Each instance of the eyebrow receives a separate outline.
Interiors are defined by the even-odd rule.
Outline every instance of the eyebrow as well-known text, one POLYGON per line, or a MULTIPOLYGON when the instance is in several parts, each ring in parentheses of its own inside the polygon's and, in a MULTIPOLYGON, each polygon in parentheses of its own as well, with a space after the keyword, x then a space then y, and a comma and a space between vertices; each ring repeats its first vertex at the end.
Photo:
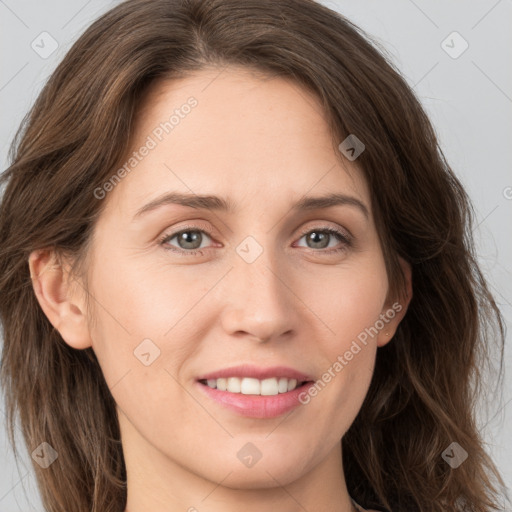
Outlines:
MULTIPOLYGON (((151 211, 155 210, 161 206, 175 204, 196 209, 201 209, 226 212, 234 212, 236 209, 236 204, 229 200, 213 195, 201 195, 185 193, 169 192, 151 201, 138 210, 134 216, 134 220, 151 211)), ((337 193, 332 193, 327 195, 315 197, 311 196, 303 198, 293 205, 292 211, 304 211, 328 208, 335 206, 345 205, 355 207, 361 211, 368 220, 370 211, 362 201, 355 197, 349 195, 337 193)))

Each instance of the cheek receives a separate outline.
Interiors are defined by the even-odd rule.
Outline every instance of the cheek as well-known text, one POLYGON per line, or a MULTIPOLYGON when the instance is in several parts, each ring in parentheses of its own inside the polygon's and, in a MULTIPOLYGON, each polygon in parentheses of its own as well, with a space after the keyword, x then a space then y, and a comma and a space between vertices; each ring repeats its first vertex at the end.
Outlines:
POLYGON ((322 330, 328 334, 321 337, 319 349, 322 353, 323 373, 319 378, 315 389, 303 397, 305 401, 310 400, 307 406, 313 409, 312 416, 318 418, 319 427, 329 433, 329 425, 337 425, 337 429, 331 429, 329 435, 334 443, 347 430, 357 414, 367 393, 372 378, 377 347, 376 343, 380 316, 383 311, 388 288, 388 282, 384 262, 377 258, 371 261, 366 261, 356 268, 341 267, 335 272, 330 272, 329 277, 318 282, 323 282, 321 287, 309 288, 310 292, 307 296, 308 303, 315 311, 328 331, 322 330))
MULTIPOLYGON (((323 276, 319 273, 310 275, 308 279, 304 281, 301 296, 324 326, 327 353, 332 357, 347 349, 353 340, 357 339, 364 340, 364 334, 374 326, 383 310, 388 290, 388 282, 384 262, 377 258, 373 261, 363 260, 356 265, 350 266, 341 266, 335 270, 331 269, 322 269, 323 276)), ((372 339, 369 335, 368 340, 372 339)))
POLYGON ((162 268, 151 268, 128 258, 115 257, 115 251, 111 248, 104 251, 110 257, 96 259, 101 263, 95 265, 90 281, 93 311, 90 312, 91 335, 94 349, 108 384, 112 386, 130 372, 130 379, 140 382, 141 390, 162 389, 162 379, 168 384, 171 378, 165 369, 174 374, 181 364, 190 356, 194 349, 189 330, 193 327, 187 315, 197 300, 190 287, 194 281, 189 281, 188 289, 178 270, 172 280, 162 268))
POLYGON ((180 320, 190 308, 179 292, 181 285, 172 279, 167 286, 162 271, 139 267, 132 262, 126 261, 114 268, 107 262, 96 267, 91 283, 91 289, 94 296, 94 319, 91 332, 93 346, 104 376, 118 407, 150 439, 162 439, 179 424, 178 418, 192 418, 199 413, 175 379, 183 363, 189 359, 195 349, 190 333, 185 332, 191 321, 180 320))
POLYGON ((131 258, 122 253, 116 259, 114 251, 105 250, 104 254, 109 254, 95 270, 93 279, 95 294, 100 298, 105 313, 109 314, 117 325, 133 336, 143 337, 168 338, 174 329, 183 329, 182 318, 186 324, 196 311, 195 306, 208 291, 213 288, 218 280, 219 271, 204 269, 199 270, 195 265, 177 265, 178 257, 174 256, 173 264, 169 264, 165 258, 139 255, 131 258))

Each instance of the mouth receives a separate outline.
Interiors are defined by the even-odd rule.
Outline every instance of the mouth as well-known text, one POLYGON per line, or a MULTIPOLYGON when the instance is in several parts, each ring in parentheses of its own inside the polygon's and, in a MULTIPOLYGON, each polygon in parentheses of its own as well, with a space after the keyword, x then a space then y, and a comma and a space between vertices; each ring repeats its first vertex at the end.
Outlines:
POLYGON ((307 389, 315 383, 314 379, 310 376, 286 367, 259 368, 249 365, 242 365, 203 375, 196 379, 196 384, 201 392, 223 408, 242 416, 253 418, 273 418, 284 414, 303 404, 300 396, 307 394, 307 389))

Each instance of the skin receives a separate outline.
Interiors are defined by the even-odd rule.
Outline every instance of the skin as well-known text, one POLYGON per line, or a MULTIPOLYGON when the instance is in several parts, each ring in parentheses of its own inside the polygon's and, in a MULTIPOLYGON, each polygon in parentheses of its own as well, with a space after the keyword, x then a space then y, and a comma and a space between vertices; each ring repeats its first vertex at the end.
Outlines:
POLYGON ((377 349, 390 341, 407 308, 411 293, 409 267, 403 263, 409 280, 409 299, 401 302, 402 309, 311 401, 289 414, 270 419, 246 418, 222 407, 202 393, 195 380, 202 374, 246 362, 260 366, 286 365, 319 378, 367 327, 371 327, 395 300, 388 296, 388 277, 372 213, 369 189, 356 163, 343 159, 333 151, 331 137, 317 98, 284 78, 263 78, 240 68, 202 70, 185 79, 155 83, 139 111, 132 148, 140 148, 155 128, 193 95, 199 104, 108 194, 89 249, 87 273, 90 302, 66 265, 56 267, 53 253, 44 250, 34 251, 29 260, 36 295, 46 315, 68 344, 76 349, 93 348, 116 401, 128 478, 127 512, 187 511, 214 512, 277 510, 288 512, 299 510, 348 512, 352 509, 343 472, 340 441, 356 417, 370 385, 377 349), (237 204, 233 212, 211 211, 169 204, 133 219, 138 209, 168 191, 218 195, 237 204), (305 195, 321 195, 334 192, 351 195, 367 205, 369 217, 350 204, 294 213, 291 206, 305 195), (201 254, 183 256, 169 249, 191 251, 177 237, 162 243, 158 239, 186 228, 209 230, 202 234, 201 254), (347 230, 354 236, 351 246, 331 235, 326 249, 312 244, 304 233, 327 228, 347 230), (133 352, 147 337, 160 349, 160 356, 146 367, 133 352), (254 238, 264 251, 250 264, 235 251, 248 235, 254 238), (248 442, 256 446, 262 457, 252 468, 242 464, 236 453, 248 442), (341 252, 327 254, 328 249, 343 248, 341 252))

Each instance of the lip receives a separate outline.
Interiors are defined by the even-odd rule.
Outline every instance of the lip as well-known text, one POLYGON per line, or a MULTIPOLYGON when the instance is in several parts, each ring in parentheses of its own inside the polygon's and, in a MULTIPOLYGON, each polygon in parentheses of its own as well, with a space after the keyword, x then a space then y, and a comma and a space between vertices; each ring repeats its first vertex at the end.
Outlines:
POLYGON ((263 368, 248 364, 244 364, 218 370, 198 377, 196 381, 203 380, 234 377, 243 378, 255 378, 259 380, 275 377, 279 378, 284 377, 290 379, 295 379, 298 381, 312 381, 316 379, 312 376, 308 375, 292 368, 284 366, 276 366, 263 368))
POLYGON ((221 406, 239 415, 251 418, 275 418, 292 410, 300 405, 299 396, 314 384, 315 377, 286 366, 259 367, 248 364, 243 364, 222 369, 199 376, 196 380, 196 384, 201 392, 221 406), (295 379, 299 382, 305 383, 291 391, 274 395, 247 395, 240 393, 233 393, 212 388, 201 382, 209 379, 228 378, 230 377, 265 379, 274 377, 281 378, 295 379))
POLYGON ((314 385, 313 381, 307 382, 294 390, 276 395, 265 396, 257 395, 247 395, 214 389, 198 381, 195 384, 199 387, 200 391, 223 407, 245 417, 262 419, 278 417, 294 409, 303 404, 298 400, 301 393, 307 393, 308 388, 314 385))

